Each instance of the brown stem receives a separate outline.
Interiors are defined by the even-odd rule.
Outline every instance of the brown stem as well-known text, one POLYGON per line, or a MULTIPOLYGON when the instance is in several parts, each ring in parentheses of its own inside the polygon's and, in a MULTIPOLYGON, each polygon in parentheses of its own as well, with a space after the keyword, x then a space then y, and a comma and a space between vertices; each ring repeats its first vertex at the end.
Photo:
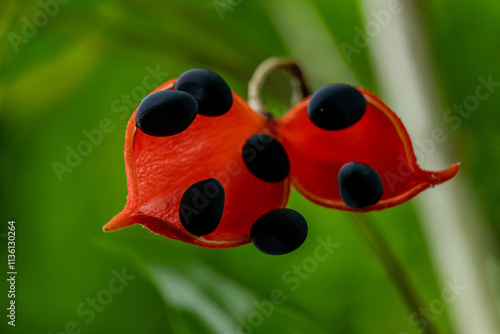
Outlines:
POLYGON ((289 75, 292 88, 291 105, 293 106, 304 98, 310 94, 302 71, 298 64, 293 59, 278 57, 272 57, 262 62, 256 69, 249 82, 248 89, 248 102, 251 108, 265 118, 272 118, 271 114, 265 107, 261 95, 261 91, 268 76, 277 69, 281 69, 287 72, 289 75))

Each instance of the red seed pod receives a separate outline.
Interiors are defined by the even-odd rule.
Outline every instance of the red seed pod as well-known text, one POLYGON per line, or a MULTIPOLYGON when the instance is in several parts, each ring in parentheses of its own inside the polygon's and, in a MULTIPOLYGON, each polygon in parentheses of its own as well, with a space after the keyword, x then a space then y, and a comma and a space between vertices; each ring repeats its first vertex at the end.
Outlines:
MULTIPOLYGON (((253 223, 268 212, 286 206, 291 184, 309 200, 323 206, 352 211, 380 210, 403 203, 429 187, 449 180, 458 173, 459 163, 441 172, 426 172, 418 166, 409 136, 400 119, 377 97, 364 89, 345 85, 324 89, 330 95, 311 102, 311 97, 305 97, 280 119, 273 119, 268 113, 250 108, 249 104, 233 91, 229 97, 224 80, 209 71, 198 69, 194 73, 200 73, 202 81, 212 86, 195 85, 196 99, 210 114, 198 113, 189 125, 182 132, 164 136, 151 136, 136 127, 136 109, 128 123, 125 139, 125 162, 129 195, 125 208, 103 227, 106 232, 140 223, 155 233, 207 248, 230 248, 251 242, 250 233, 253 223), (339 172, 342 166, 352 162, 369 166, 370 173, 382 179, 383 193, 378 203, 357 209, 342 202, 339 187, 339 172), (181 220, 181 214, 189 218, 191 233, 186 230, 181 220), (208 99, 204 91, 220 94, 220 99, 208 99), (351 109, 355 110, 356 116, 344 115, 351 109), (210 227, 200 226, 205 220, 210 222, 210 227), (314 110, 307 112, 310 102, 314 110), (337 114, 325 116, 325 111, 337 114), (324 119, 330 123, 321 127, 324 119), (220 89, 212 85, 224 85, 220 89), (340 125, 333 124, 339 119, 340 125)), ((152 92, 173 91, 176 78, 163 84, 152 92)), ((196 74, 189 77, 184 86, 196 83, 196 74)), ((166 95, 168 100, 159 104, 170 106, 170 96, 166 95)), ((363 191, 362 187, 352 187, 348 191, 363 191)), ((162 119, 155 108, 155 117, 162 119)), ((176 116, 174 111, 167 110, 168 114, 176 116)), ((299 68, 293 63, 295 75, 299 68)), ((183 88, 188 94, 191 89, 183 88)), ((302 84, 302 94, 306 90, 302 84)))
POLYGON ((361 88, 357 88, 363 95, 367 102, 366 111, 359 121, 344 129, 333 131, 321 129, 311 122, 307 113, 308 97, 298 104, 282 118, 276 121, 276 127, 280 129, 280 138, 290 158, 292 184, 306 197, 313 202, 323 206, 344 210, 355 211, 344 204, 340 198, 337 175, 343 165, 350 162, 364 163, 376 170, 382 179, 384 191, 381 200, 376 204, 361 211, 379 210, 400 204, 410 199, 426 188, 442 183, 454 177, 459 170, 459 162, 445 170, 437 172, 424 171, 418 166, 409 135, 399 117, 376 96, 361 88))

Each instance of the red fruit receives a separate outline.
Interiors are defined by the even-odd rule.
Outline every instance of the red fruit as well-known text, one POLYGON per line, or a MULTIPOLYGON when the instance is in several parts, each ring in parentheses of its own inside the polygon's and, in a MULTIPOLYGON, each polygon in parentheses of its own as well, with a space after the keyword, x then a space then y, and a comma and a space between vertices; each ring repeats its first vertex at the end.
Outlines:
MULTIPOLYGON (((354 124, 342 130, 325 130, 312 123, 308 116, 307 107, 310 98, 305 98, 280 119, 276 120, 257 113, 238 95, 232 91, 232 105, 229 111, 217 116, 206 116, 198 114, 186 130, 172 136, 156 137, 148 135, 136 127, 136 110, 128 123, 125 140, 125 161, 129 194, 125 208, 103 227, 106 232, 135 224, 141 224, 156 233, 207 248, 230 248, 250 242, 250 232, 253 222, 271 210, 286 207, 291 183, 306 197, 317 204, 342 210, 359 211, 379 210, 400 204, 408 200, 426 188, 449 180, 458 173, 459 163, 441 172, 429 172, 421 170, 417 164, 410 139, 400 119, 379 99, 370 92, 357 88, 366 99, 367 107, 363 116, 354 124), (179 215, 179 207, 183 193, 195 183, 211 178, 218 179, 224 188, 225 199, 222 217, 216 229, 207 235, 197 236, 186 231, 181 223, 179 215), (337 175, 341 167, 348 162, 357 162, 369 165, 378 172, 382 180, 384 191, 381 200, 376 204, 360 210, 351 209, 342 202, 339 192, 337 175), (287 177, 276 182, 263 181, 250 172, 242 156, 242 150, 248 138, 257 133, 264 133, 273 137, 283 146, 289 159, 290 171, 287 177)), ((154 92, 162 90, 174 90, 175 78, 158 87, 154 92)))
POLYGON ((357 88, 367 100, 367 108, 362 118, 356 124, 341 130, 329 131, 318 128, 309 119, 307 113, 308 98, 299 103, 283 117, 275 122, 279 130, 280 138, 290 158, 292 183, 296 189, 313 202, 326 207, 352 211, 367 211, 384 209, 403 203, 429 187, 447 181, 455 176, 459 168, 459 162, 440 172, 430 172, 419 169, 408 133, 398 116, 378 98, 371 93, 361 88, 357 88), (369 165, 378 172, 383 181, 384 191, 382 198, 377 204, 361 210, 354 210, 348 207, 341 201, 338 189, 337 175, 341 167, 348 162, 359 162, 369 165))

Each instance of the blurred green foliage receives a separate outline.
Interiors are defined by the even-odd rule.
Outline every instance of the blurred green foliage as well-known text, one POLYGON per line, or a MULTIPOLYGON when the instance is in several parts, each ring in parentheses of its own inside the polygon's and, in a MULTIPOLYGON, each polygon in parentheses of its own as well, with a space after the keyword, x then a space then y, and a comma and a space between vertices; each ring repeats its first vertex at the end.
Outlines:
MULTIPOLYGON (((193 67, 209 68, 221 74, 235 91, 246 97, 246 84, 256 66, 269 56, 290 55, 301 45, 290 45, 277 28, 278 16, 296 15, 293 2, 277 8, 281 1, 98 1, 72 1, 52 7, 47 23, 30 31, 28 25, 43 9, 38 1, 3 0, 0 6, 0 166, 1 206, 0 233, 6 233, 8 220, 16 220, 17 252, 17 328, 8 327, 2 313, 1 333, 58 333, 62 332, 103 333, 233 333, 243 321, 257 324, 246 331, 257 333, 417 333, 420 328, 409 320, 410 312, 373 251, 360 236, 348 214, 315 206, 293 191, 289 205, 307 217, 311 231, 305 244, 292 254, 276 257, 263 255, 250 245, 227 250, 207 250, 157 236, 137 225, 106 235, 101 226, 122 209, 127 194, 123 157, 123 139, 127 119, 141 99, 143 79, 154 70, 165 81, 193 67), (67 148, 75 150, 86 137, 82 131, 97 129, 106 118, 112 127, 79 163, 58 178, 52 163, 66 164, 67 148), (319 243, 318 238, 330 239, 340 246, 312 272, 301 276, 291 271, 310 259, 319 243), (123 270, 132 278, 125 283, 109 283, 123 270), (282 303, 265 303, 280 295, 282 303)), ((497 57, 500 50, 500 2, 492 0, 475 2, 431 0, 420 3, 432 49, 433 65, 441 96, 449 107, 473 94, 480 75, 500 81, 500 70, 497 57)), ((474 189, 497 241, 500 234, 499 179, 494 166, 500 165, 499 92, 495 92, 455 130, 446 129, 457 143, 455 152, 450 152, 450 163, 456 160, 465 162, 460 173, 472 178, 474 189)), ((438 284, 412 203, 371 215, 405 266, 426 303, 441 296, 438 284)), ((302 2, 321 18, 326 33, 350 44, 356 33, 352 27, 363 26, 356 2, 318 0, 302 2)), ((377 91, 366 48, 350 62, 351 70, 365 87, 377 91)), ((277 77, 266 86, 269 103, 282 111, 289 93, 286 82, 277 77)), ((435 324, 444 333, 450 333, 449 321, 445 312, 436 317, 435 324)), ((314 89, 325 84, 349 79, 308 77, 314 89)), ((3 269, 7 257, 5 239, 0 239, 0 262, 3 269)), ((5 313, 7 284, 0 280, 1 306, 5 313)), ((298 57, 306 69, 316 50, 303 50, 309 57, 298 57)), ((344 69, 345 63, 325 63, 325 68, 344 69)), ((293 18, 301 28, 301 15, 293 18)))

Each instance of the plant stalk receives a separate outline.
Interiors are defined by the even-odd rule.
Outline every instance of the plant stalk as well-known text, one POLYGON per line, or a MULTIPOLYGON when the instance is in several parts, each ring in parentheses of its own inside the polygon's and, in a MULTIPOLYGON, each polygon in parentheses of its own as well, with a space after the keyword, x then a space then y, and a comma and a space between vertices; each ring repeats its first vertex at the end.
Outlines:
POLYGON ((292 88, 291 105, 293 106, 310 94, 301 68, 293 59, 280 57, 271 57, 262 62, 256 69, 251 78, 248 85, 248 103, 252 109, 262 116, 268 119, 272 119, 272 115, 265 107, 261 95, 261 91, 267 79, 272 72, 278 69, 285 70, 289 75, 292 88))
POLYGON ((423 328, 423 333, 430 334, 440 334, 435 326, 432 319, 429 319, 426 313, 421 311, 423 305, 416 289, 404 267, 394 253, 386 240, 376 226, 374 221, 365 214, 352 214, 352 218, 360 233, 376 253, 389 275, 401 294, 408 307, 412 313, 421 315, 426 321, 427 326, 423 328))

